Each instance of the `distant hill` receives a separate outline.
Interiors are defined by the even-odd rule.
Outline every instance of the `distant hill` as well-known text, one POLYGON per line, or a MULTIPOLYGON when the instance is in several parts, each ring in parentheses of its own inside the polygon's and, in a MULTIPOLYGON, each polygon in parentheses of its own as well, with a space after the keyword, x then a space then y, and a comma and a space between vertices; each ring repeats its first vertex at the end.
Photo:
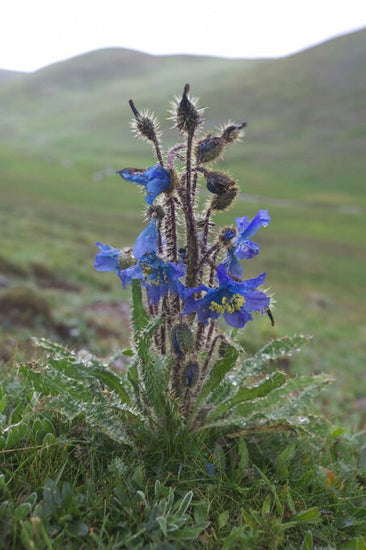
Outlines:
POLYGON ((8 82, 20 76, 25 74, 25 73, 17 71, 8 70, 2 69, 0 69, 0 85, 6 82, 8 82))
MULTIPOLYGON (((154 109, 167 129, 166 104, 173 95, 181 93, 184 83, 190 81, 193 95, 200 95, 202 106, 209 105, 206 115, 209 130, 229 119, 248 120, 248 138, 245 147, 235 147, 230 155, 234 164, 245 156, 249 173, 253 165, 260 166, 263 189, 258 187, 259 192, 267 192, 266 186, 273 173, 295 192, 307 185, 317 190, 320 185, 327 192, 347 188, 349 192, 363 193, 364 154, 366 142, 364 122, 366 118, 364 83, 366 79, 366 31, 358 31, 329 41, 300 53, 285 58, 268 60, 222 59, 198 56, 154 56, 123 49, 107 49, 88 53, 2 83, 0 90, 0 145, 62 158, 98 161, 104 165, 122 157, 147 155, 148 149, 130 138, 128 125, 131 115, 127 102, 132 96, 139 108, 154 109)), ((173 144, 177 135, 167 132, 173 144)))

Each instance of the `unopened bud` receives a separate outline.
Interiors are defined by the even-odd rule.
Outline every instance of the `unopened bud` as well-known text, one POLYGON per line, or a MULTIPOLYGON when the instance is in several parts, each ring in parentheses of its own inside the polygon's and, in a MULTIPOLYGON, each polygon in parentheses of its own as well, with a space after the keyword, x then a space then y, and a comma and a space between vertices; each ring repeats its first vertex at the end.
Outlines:
POLYGON ((193 347, 193 335, 188 325, 184 323, 180 323, 173 328, 172 333, 172 343, 174 351, 179 355, 183 355, 192 351, 193 347))
POLYGON ((206 181, 207 189, 212 193, 219 195, 226 193, 229 189, 235 186, 235 181, 230 178, 227 174, 216 172, 210 171, 212 172, 207 172, 206 181))
POLYGON ((220 156, 225 144, 225 140, 221 137, 213 137, 210 135, 201 140, 196 144, 195 151, 195 155, 198 163, 206 163, 214 160, 220 156))
POLYGON ((184 369, 183 380, 186 387, 190 387, 194 386, 197 381, 198 378, 199 368, 197 363, 189 363, 185 370, 184 369))
POLYGON ((135 119, 131 124, 132 129, 136 132, 137 136, 142 139, 146 139, 155 143, 159 132, 158 123, 155 119, 153 115, 146 112, 141 114, 136 108, 132 99, 128 101, 133 112, 135 119))
POLYGON ((235 142, 236 141, 240 140, 240 139, 243 135, 243 128, 247 126, 247 124, 244 120, 243 122, 237 125, 235 124, 229 124, 228 126, 224 127, 222 133, 221 137, 224 141, 226 144, 235 142))
POLYGON ((238 187, 239 186, 235 185, 224 193, 220 195, 215 195, 212 200, 210 206, 212 210, 222 211, 229 207, 238 195, 238 187))
POLYGON ((186 84, 183 91, 182 98, 179 103, 177 107, 176 114, 176 125, 179 130, 183 133, 193 133, 195 129, 201 122, 199 110, 195 105, 196 101, 188 99, 188 93, 190 89, 190 85, 186 84))

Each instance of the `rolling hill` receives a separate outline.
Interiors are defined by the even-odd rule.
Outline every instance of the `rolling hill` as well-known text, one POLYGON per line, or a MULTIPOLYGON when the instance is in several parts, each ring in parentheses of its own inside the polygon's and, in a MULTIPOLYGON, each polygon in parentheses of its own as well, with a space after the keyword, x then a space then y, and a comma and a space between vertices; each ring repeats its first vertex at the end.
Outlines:
MULTIPOLYGON (((363 153, 366 142, 365 129, 362 123, 366 116, 364 96, 366 31, 359 31, 329 41, 300 53, 284 58, 272 60, 234 60, 188 56, 154 56, 122 49, 109 49, 92 52, 4 82, 0 88, 1 120, 0 133, 2 146, 63 159, 100 161, 101 166, 118 163, 121 157, 139 156, 148 152, 129 137, 128 122, 131 117, 127 103, 132 96, 140 108, 149 107, 159 115, 166 130, 169 126, 166 120, 166 103, 175 93, 179 94, 185 82, 190 81, 193 93, 200 96, 202 105, 210 105, 207 115, 209 129, 229 119, 248 120, 248 140, 245 150, 237 148, 232 151, 230 159, 235 165, 244 155, 249 173, 253 165, 261 167, 261 184, 253 173, 253 184, 249 183, 248 191, 311 200, 322 189, 324 194, 344 192, 363 198, 363 153), (273 176, 283 181, 282 191, 267 190, 273 176)), ((174 142, 177 136, 168 132, 168 141, 174 142)))

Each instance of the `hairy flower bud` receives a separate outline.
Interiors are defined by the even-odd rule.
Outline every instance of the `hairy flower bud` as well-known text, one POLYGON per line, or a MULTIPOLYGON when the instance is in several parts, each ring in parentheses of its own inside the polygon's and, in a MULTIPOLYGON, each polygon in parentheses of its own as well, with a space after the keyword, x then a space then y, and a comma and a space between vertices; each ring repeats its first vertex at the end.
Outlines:
POLYGON ((198 364, 193 362, 188 364, 184 371, 183 376, 183 380, 186 387, 190 387, 194 386, 197 381, 198 377, 199 369, 198 364))
POLYGON ((181 323, 172 328, 172 345, 175 352, 179 355, 184 355, 192 351, 193 347, 193 335, 190 329, 186 323, 181 323))
POLYGON ((223 149, 225 144, 225 140, 221 137, 212 137, 210 134, 203 139, 198 142, 195 147, 195 154, 197 163, 205 163, 213 161, 221 155, 223 149))
POLYGON ((243 128, 247 126, 247 123, 244 121, 238 125, 230 123, 225 127, 222 129, 222 133, 221 138, 224 140, 225 144, 234 143, 232 142, 239 141, 242 136, 243 138, 243 128))
POLYGON ((215 194, 220 195, 224 194, 231 188, 235 185, 235 181, 231 179, 228 175, 223 173, 210 171, 211 172, 206 172, 206 183, 208 191, 215 194))
POLYGON ((211 210, 222 211, 226 209, 226 208, 230 206, 237 196, 239 190, 237 185, 234 185, 224 193, 220 195, 215 195, 212 200, 210 206, 211 210))
POLYGON ((152 141, 154 143, 156 142, 159 132, 158 123, 153 115, 147 112, 141 114, 136 108, 132 99, 128 101, 133 112, 135 119, 131 123, 131 127, 136 133, 138 137, 144 140, 152 141))
POLYGON ((190 85, 186 84, 184 88, 181 100, 177 106, 176 113, 176 125, 179 130, 184 133, 192 134, 196 128, 201 122, 200 111, 196 105, 197 101, 192 98, 188 98, 188 93, 190 89, 190 85))

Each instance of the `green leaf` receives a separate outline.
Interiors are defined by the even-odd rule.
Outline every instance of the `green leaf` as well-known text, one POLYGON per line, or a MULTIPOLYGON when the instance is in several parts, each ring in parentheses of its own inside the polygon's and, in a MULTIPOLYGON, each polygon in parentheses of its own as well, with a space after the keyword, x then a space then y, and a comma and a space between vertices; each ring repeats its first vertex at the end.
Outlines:
POLYGON ((244 360, 240 372, 247 377, 260 373, 263 369, 271 360, 275 360, 281 357, 290 356, 295 352, 299 351, 302 346, 309 341, 310 336, 296 335, 291 337, 282 337, 284 338, 274 340, 267 344, 252 357, 244 360))
POLYGON ((23 520, 30 514, 32 507, 31 503, 27 502, 24 502, 15 509, 14 514, 14 520, 19 521, 23 520))
POLYGON ((7 401, 7 395, 3 395, 1 399, 0 400, 0 414, 4 411, 7 401))
POLYGON ((313 537, 311 532, 310 531, 306 531, 308 532, 306 533, 303 541, 301 546, 301 550, 313 550, 313 537))
POLYGON ((306 510, 301 511, 291 517, 291 522, 304 523, 318 523, 321 519, 321 514, 318 507, 313 507, 306 510))
POLYGON ((225 413, 236 405, 248 401, 263 397, 270 393, 273 390, 281 386, 287 381, 287 375, 279 371, 266 376, 266 378, 255 385, 250 387, 241 387, 231 399, 215 408, 209 417, 210 419, 215 418, 225 413))
POLYGON ((233 345, 228 345, 226 351, 225 357, 217 361, 214 366, 207 381, 203 386, 197 398, 196 403, 194 410, 196 410, 198 404, 202 402, 209 394, 217 388, 225 377, 225 376, 234 366, 239 355, 238 351, 233 345))
POLYGON ((221 529, 226 526, 227 522, 229 518, 230 514, 228 510, 227 510, 223 512, 218 516, 218 525, 219 529, 221 529))
POLYGON ((182 517, 186 512, 188 508, 189 507, 193 497, 193 491, 189 491, 184 495, 182 499, 178 502, 179 506, 176 512, 175 513, 178 517, 182 517))
POLYGON ((89 529, 87 525, 80 521, 76 520, 67 524, 67 528, 66 530, 71 536, 78 537, 83 537, 87 535, 89 531, 89 529))

